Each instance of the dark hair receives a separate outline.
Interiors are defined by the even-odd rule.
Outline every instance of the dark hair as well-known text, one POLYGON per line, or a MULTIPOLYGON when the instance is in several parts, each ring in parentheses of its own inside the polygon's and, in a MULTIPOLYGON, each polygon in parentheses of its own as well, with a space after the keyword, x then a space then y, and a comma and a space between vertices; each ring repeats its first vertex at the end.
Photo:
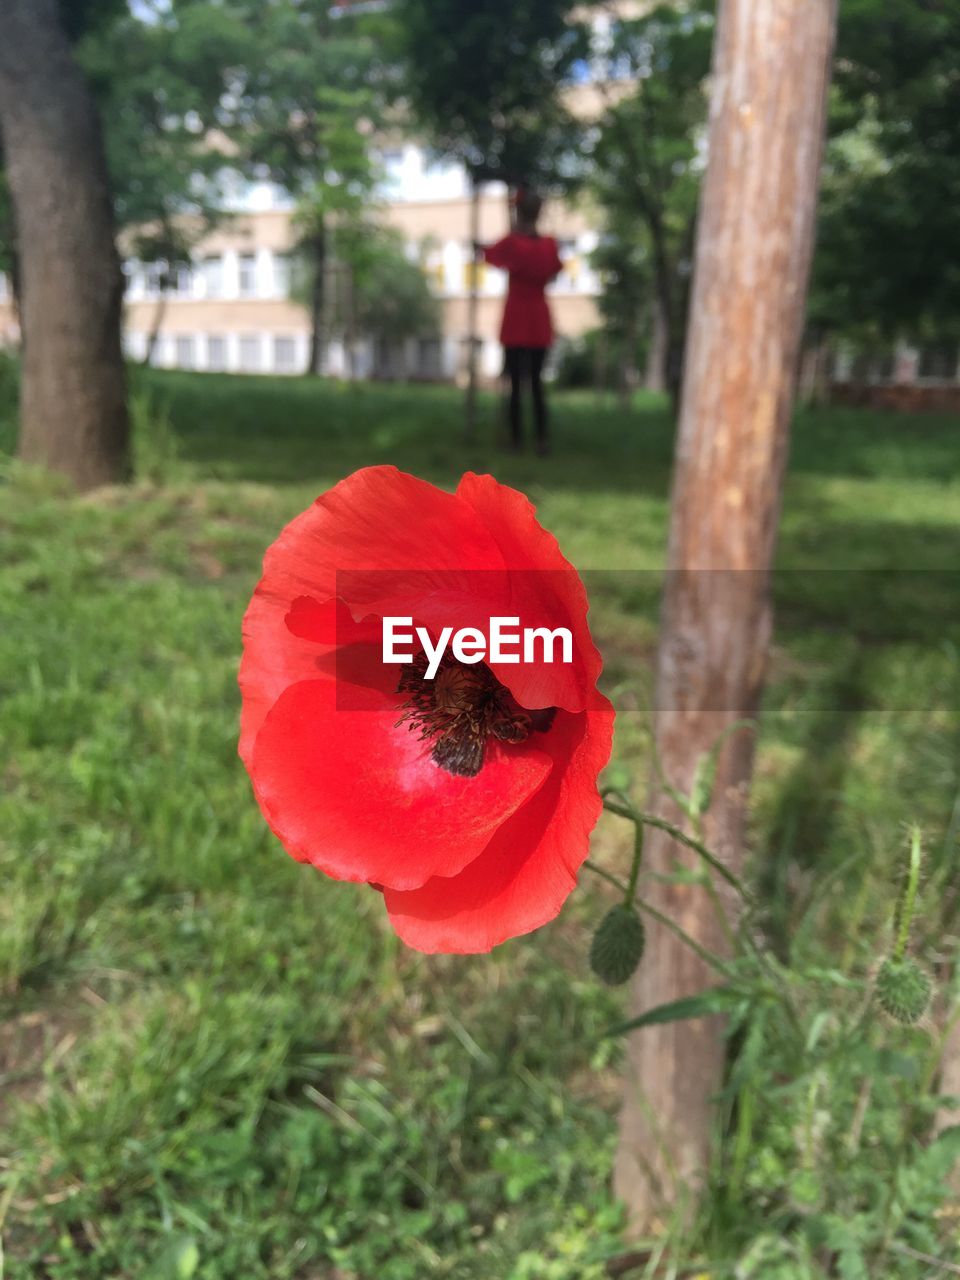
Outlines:
POLYGON ((540 196, 530 189, 522 187, 517 190, 515 203, 518 219, 530 224, 535 224, 540 215, 543 202, 540 196))

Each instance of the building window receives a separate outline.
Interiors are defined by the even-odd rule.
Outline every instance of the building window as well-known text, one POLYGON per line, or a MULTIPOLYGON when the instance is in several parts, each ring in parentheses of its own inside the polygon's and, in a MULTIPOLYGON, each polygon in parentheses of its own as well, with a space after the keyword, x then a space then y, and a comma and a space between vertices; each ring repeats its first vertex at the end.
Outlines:
POLYGON ((226 355, 226 340, 223 336, 211 335, 207 339, 207 369, 211 371, 223 371, 227 368, 226 355))
POLYGON ((176 335, 174 344, 175 354, 174 362, 177 367, 183 369, 191 369, 195 367, 195 341, 193 335, 176 335))
POLYGON ((473 286, 475 279, 477 291, 483 292, 486 282, 486 263, 472 261, 472 245, 465 246, 465 252, 468 256, 468 260, 464 262, 463 275, 463 286, 465 291, 470 291, 473 286))
POLYGON ((575 239, 560 239, 558 243, 558 252, 563 264, 563 268, 556 281, 556 287, 561 290, 571 291, 576 285, 579 273, 580 263, 576 255, 577 243, 575 239))
POLYGON ((146 265, 144 275, 144 294, 150 298, 159 298, 162 294, 167 281, 167 275, 168 269, 166 263, 157 262, 146 265))
POLYGON ((240 254, 239 259, 239 295, 246 298, 255 297, 257 292, 256 267, 256 258, 254 254, 240 254))
POLYGON ((292 273, 291 266, 291 255, 287 253, 274 253, 273 258, 273 271, 274 291, 276 296, 286 298, 290 295, 292 273))
POLYGON ((419 377, 431 379, 439 379, 442 375, 442 352, 440 338, 428 338, 418 340, 417 371, 419 377))
POLYGON ((296 371, 296 342, 292 336, 275 336, 273 340, 273 369, 279 373, 291 373, 296 371))
POLYGON ((176 293, 180 296, 190 296, 192 292, 193 278, 192 269, 187 265, 182 264, 177 267, 176 272, 175 285, 176 293))
POLYGON ((240 369, 245 372, 261 372, 261 343, 258 335, 241 335, 239 343, 240 369))
POLYGON ((221 298, 223 294, 223 259, 221 255, 207 256, 203 261, 201 267, 204 284, 204 296, 211 299, 221 298))

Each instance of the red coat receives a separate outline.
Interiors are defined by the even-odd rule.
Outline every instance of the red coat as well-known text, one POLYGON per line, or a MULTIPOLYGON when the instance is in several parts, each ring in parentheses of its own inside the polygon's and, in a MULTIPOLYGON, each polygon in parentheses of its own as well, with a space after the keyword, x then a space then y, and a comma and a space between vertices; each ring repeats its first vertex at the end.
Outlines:
POLYGON ((509 284, 500 333, 501 342, 508 347, 548 348, 554 340, 549 308, 545 295, 545 287, 563 269, 556 242, 552 237, 531 236, 511 233, 500 241, 483 249, 488 264, 509 272, 509 284))

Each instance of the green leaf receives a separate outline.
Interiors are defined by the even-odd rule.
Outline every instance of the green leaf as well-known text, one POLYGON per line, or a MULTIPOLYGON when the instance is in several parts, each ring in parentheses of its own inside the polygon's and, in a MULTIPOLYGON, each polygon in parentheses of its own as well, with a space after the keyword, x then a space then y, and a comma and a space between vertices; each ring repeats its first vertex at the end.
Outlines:
POLYGON ((685 997, 659 1005, 632 1019, 614 1026, 607 1031, 606 1035, 619 1035, 648 1026, 701 1017, 728 1011, 744 998, 742 991, 728 986, 719 986, 707 989, 693 996, 685 997))
POLYGON ((200 1261, 199 1249, 194 1239, 188 1236, 175 1236, 164 1248, 149 1272, 150 1280, 192 1280, 200 1261))

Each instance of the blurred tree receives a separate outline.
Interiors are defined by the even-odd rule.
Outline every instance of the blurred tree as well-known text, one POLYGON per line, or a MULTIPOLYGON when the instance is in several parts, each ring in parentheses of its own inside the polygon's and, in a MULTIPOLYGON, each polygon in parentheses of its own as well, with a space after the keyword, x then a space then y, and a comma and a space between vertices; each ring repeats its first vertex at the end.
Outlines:
POLYGON ((838 34, 838 52, 811 315, 813 322, 829 330, 890 340, 903 333, 918 337, 958 336, 960 325, 960 133, 960 3, 956 0, 842 0, 838 34))
MULTIPOLYGON (((594 190, 606 215, 610 245, 619 244, 622 258, 634 258, 644 245, 651 263, 654 304, 647 312, 651 323, 651 353, 661 360, 661 367, 649 370, 648 385, 669 389, 676 399, 682 362, 693 239, 703 158, 707 100, 705 91, 713 26, 713 4, 704 0, 680 6, 659 5, 646 15, 618 23, 608 49, 609 68, 599 82, 606 87, 608 102, 593 149, 595 165, 594 190), (630 93, 621 93, 625 78, 636 86, 630 93)), ((621 277, 614 275, 609 283, 616 288, 621 277)))
POLYGON ((267 175, 297 200, 302 252, 310 261, 314 292, 311 303, 311 344, 307 373, 319 372, 323 346, 325 264, 330 230, 339 221, 353 219, 371 198, 376 179, 368 139, 381 116, 387 76, 364 16, 340 15, 324 0, 225 0, 247 29, 246 55, 231 87, 232 138, 249 173, 267 175))
MULTIPOLYGON (((479 0, 468 6, 460 0, 398 0, 393 9, 397 49, 402 68, 402 93, 409 111, 439 154, 462 162, 470 177, 472 193, 469 241, 479 240, 479 195, 482 182, 499 180, 511 185, 551 186, 570 174, 576 163, 577 125, 564 106, 561 91, 590 52, 587 30, 574 17, 587 6, 571 0, 479 0)), ((477 284, 474 272, 468 306, 468 380, 465 408, 465 432, 469 439, 475 430, 477 371, 477 284)))
POLYGON ((337 251, 348 272, 349 290, 345 299, 342 326, 386 344, 397 344, 409 337, 434 337, 440 332, 440 315, 438 302, 431 291, 423 268, 405 252, 402 236, 393 229, 358 222, 337 235, 337 251))
MULTIPOLYGON (((590 260, 601 277, 602 287, 599 305, 609 349, 615 353, 617 361, 617 387, 622 403, 626 404, 637 381, 637 366, 641 348, 641 332, 650 315, 653 272, 647 239, 634 216, 612 205, 607 211, 607 228, 590 260)), ((662 362, 662 353, 649 351, 647 364, 659 354, 662 362)), ((665 386, 654 384, 651 389, 663 390, 665 386)), ((654 374, 659 375, 662 369, 654 367, 654 374)), ((651 385, 648 369, 647 386, 651 385)))
POLYGON ((223 198, 221 183, 225 164, 233 158, 221 130, 227 116, 222 105, 227 86, 246 49, 246 30, 234 15, 219 5, 182 0, 159 8, 146 21, 128 12, 97 28, 78 44, 78 55, 101 105, 116 218, 125 249, 142 262, 153 265, 159 289, 156 313, 147 344, 146 363, 152 358, 169 292, 180 268, 189 268, 193 250, 222 216, 223 198))
MULTIPOLYGON (((326 323, 330 331, 338 334, 344 342, 347 376, 353 378, 357 341, 363 337, 392 346, 410 337, 430 337, 440 334, 440 310, 421 265, 407 255, 400 232, 377 223, 367 211, 354 218, 342 220, 329 231, 324 266, 327 282, 324 292, 326 323)), ((305 255, 296 260, 290 297, 310 307, 316 291, 313 275, 317 268, 313 258, 305 255)))
MULTIPOLYGON (((0 133, 15 217, 24 348, 19 449, 22 458, 65 473, 80 489, 118 480, 127 474, 129 433, 120 332, 122 278, 114 241, 113 217, 102 135, 94 98, 73 54, 56 0, 8 0, 0 13, 0 133)), ((70 6, 68 16, 80 20, 92 6, 70 6)))

